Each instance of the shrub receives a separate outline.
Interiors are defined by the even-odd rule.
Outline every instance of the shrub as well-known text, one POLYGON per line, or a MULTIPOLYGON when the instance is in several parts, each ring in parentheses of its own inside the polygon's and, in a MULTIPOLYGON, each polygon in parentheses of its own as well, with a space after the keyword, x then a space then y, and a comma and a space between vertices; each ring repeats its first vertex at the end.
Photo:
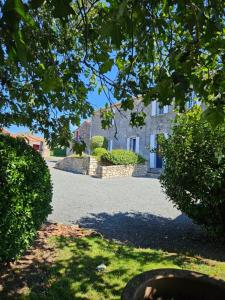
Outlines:
POLYGON ((11 137, 0 134, 0 262, 7 262, 16 259, 28 248, 35 236, 37 230, 46 219, 51 210, 50 204, 52 197, 52 188, 49 171, 45 162, 37 151, 30 146, 23 140, 19 138, 15 139, 11 137))
POLYGON ((102 136, 93 136, 91 139, 91 149, 92 151, 97 148, 103 148, 107 149, 108 146, 108 142, 106 138, 102 136))
POLYGON ((191 111, 178 117, 173 128, 173 132, 170 138, 162 143, 162 151, 165 161, 165 168, 161 179, 161 183, 166 193, 174 204, 183 212, 193 219, 197 223, 205 226, 210 233, 219 233, 225 235, 225 142, 225 128, 224 124, 219 127, 214 128, 200 117, 202 112, 200 108, 196 108, 191 111))
POLYGON ((109 152, 104 148, 95 148, 92 153, 93 156, 101 157, 103 155, 109 152))
POLYGON ((109 152, 108 152, 103 155, 102 156, 101 160, 104 162, 108 164, 117 165, 126 165, 133 164, 131 165, 143 163, 145 162, 145 159, 139 155, 131 151, 124 150, 120 149, 116 149, 109 152))
POLYGON ((86 145, 84 141, 80 140, 79 141, 75 140, 72 143, 72 149, 75 155, 82 157, 83 154, 86 148, 86 145))

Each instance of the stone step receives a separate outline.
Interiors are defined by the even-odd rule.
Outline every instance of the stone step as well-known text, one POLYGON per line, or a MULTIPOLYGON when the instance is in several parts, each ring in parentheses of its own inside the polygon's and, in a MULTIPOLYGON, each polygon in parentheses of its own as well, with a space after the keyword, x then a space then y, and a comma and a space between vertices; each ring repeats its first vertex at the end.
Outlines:
POLYGON ((154 178, 158 179, 160 177, 160 173, 156 173, 152 172, 154 173, 150 172, 147 172, 147 175, 146 176, 150 178, 154 178))
POLYGON ((151 173, 157 174, 161 174, 162 173, 162 169, 160 168, 152 168, 148 171, 151 173))

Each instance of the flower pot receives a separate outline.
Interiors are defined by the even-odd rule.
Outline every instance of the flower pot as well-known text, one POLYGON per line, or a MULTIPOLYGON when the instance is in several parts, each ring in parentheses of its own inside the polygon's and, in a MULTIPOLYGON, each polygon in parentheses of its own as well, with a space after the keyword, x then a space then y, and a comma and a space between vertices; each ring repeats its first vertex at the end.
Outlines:
POLYGON ((225 282, 208 276, 204 274, 194 272, 185 270, 169 269, 158 269, 142 273, 130 280, 123 291, 121 299, 124 300, 195 300, 225 300, 225 282))

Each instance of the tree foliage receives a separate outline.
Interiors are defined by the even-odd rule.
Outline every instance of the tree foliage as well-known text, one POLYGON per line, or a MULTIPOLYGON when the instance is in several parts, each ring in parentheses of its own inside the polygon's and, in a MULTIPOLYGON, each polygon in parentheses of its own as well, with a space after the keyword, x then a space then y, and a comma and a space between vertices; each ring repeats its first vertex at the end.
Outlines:
MULTIPOLYGON (((147 105, 153 100, 157 100, 163 105, 174 103, 182 111, 187 100, 194 97, 208 106, 204 116, 214 125, 224 122, 224 104, 225 70, 224 66, 225 48, 225 2, 221 0, 170 1, 160 0, 145 0, 141 1, 127 0, 110 0, 106 1, 94 0, 68 0, 64 1, 54 0, 32 0, 28 1, 16 0, 0 0, 0 42, 0 83, 1 87, 0 124, 6 126, 11 124, 24 125, 43 132, 48 140, 58 140, 62 145, 68 138, 69 122, 79 125, 80 118, 84 118, 92 113, 93 108, 86 100, 88 92, 96 86, 96 80, 100 83, 99 91, 104 93, 111 105, 114 98, 122 102, 122 109, 133 109, 133 96, 143 95, 143 104, 147 105), (115 79, 109 78, 108 73, 113 69, 117 74, 115 79)), ((144 115, 142 111, 131 116, 131 125, 143 124, 144 115)), ((106 110, 106 120, 102 119, 104 126, 110 126, 111 122, 106 110)))
POLYGON ((162 185, 166 193, 171 200, 179 209, 190 217, 197 223, 206 227, 210 232, 225 235, 225 142, 225 126, 220 124, 215 131, 211 125, 202 118, 201 113, 201 109, 196 108, 186 114, 178 117, 173 128, 173 132, 169 139, 163 141, 161 148, 165 163, 164 171, 161 180, 162 185))

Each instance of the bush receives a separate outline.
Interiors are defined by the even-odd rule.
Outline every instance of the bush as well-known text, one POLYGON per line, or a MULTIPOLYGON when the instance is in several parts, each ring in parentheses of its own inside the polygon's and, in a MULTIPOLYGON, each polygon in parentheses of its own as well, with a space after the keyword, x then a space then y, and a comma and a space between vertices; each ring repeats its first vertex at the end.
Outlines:
POLYGON ((95 148, 92 153, 93 156, 101 157, 103 155, 109 152, 104 148, 95 148))
POLYGON ((91 149, 92 151, 97 148, 103 148, 107 149, 108 146, 108 142, 106 138, 102 136, 93 136, 91 139, 91 149))
POLYGON ((197 223, 205 226, 210 233, 216 234, 221 233, 225 236, 225 141, 225 128, 224 124, 216 128, 212 128, 210 124, 203 120, 201 117, 202 112, 200 108, 196 108, 191 111, 178 117, 174 126, 172 136, 167 140, 162 143, 162 153, 166 162, 164 172, 161 178, 161 183, 166 193, 174 204, 183 212, 193 219, 197 223))
POLYGON ((101 160, 105 163, 113 165, 128 165, 132 164, 132 165, 136 164, 140 164, 145 162, 145 159, 139 155, 131 151, 116 149, 109 152, 108 152, 103 155, 102 156, 101 160))
POLYGON ((19 138, 15 139, 11 137, 0 134, 0 262, 7 262, 16 259, 28 248, 35 236, 37 230, 46 219, 51 210, 50 204, 52 197, 52 188, 49 171, 45 162, 37 151, 30 146, 23 140, 19 138))

